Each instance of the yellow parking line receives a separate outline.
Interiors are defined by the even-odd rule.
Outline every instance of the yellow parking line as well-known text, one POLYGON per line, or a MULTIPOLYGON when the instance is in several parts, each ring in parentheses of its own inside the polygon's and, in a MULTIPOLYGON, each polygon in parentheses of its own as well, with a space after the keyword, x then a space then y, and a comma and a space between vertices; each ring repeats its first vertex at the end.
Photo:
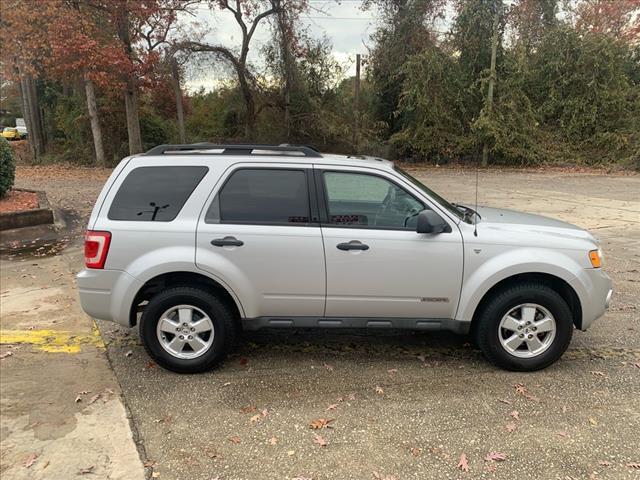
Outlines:
POLYGON ((90 334, 78 334, 73 332, 47 329, 37 330, 4 330, 0 331, 0 344, 28 344, 33 345, 39 350, 51 353, 76 353, 80 352, 82 346, 93 346, 99 348, 105 348, 104 344, 95 324, 90 334))

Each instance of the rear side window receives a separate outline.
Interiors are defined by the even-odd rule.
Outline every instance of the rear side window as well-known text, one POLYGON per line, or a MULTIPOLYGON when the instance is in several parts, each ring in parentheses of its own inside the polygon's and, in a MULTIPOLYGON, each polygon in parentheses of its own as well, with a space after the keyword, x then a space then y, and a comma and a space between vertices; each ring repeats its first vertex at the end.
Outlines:
POLYGON ((205 217, 206 223, 238 223, 261 224, 304 224, 310 222, 309 196, 305 171, 299 170, 275 169, 239 169, 230 176, 214 200, 205 217))
POLYGON ((168 166, 166 167, 140 167, 131 171, 123 182, 115 196, 108 213, 108 218, 112 220, 137 221, 157 221, 168 222, 174 220, 190 196, 209 169, 203 166, 168 166))

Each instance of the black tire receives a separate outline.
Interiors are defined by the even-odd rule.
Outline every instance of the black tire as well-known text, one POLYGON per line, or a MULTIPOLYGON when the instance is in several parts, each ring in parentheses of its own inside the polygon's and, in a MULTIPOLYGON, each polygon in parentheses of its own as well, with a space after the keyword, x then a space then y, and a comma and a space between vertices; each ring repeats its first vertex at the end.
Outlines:
POLYGON ((571 311, 564 299, 556 292, 543 284, 535 283, 523 283, 509 287, 498 292, 484 305, 476 320, 475 333, 475 341, 487 359, 503 369, 526 372, 539 370, 547 367, 559 359, 567 349, 573 334, 573 319, 571 311), (547 309, 554 316, 556 324, 556 332, 555 337, 547 350, 532 358, 520 358, 509 353, 501 344, 499 338, 499 325, 504 315, 517 306, 526 303, 535 303, 547 309))
POLYGON ((141 317, 139 327, 140 336, 145 349, 151 358, 159 365, 166 369, 179 373, 197 373, 209 370, 221 363, 224 359, 233 345, 237 330, 236 323, 230 308, 209 292, 199 288, 189 287, 174 287, 156 295, 150 300, 141 317), (157 325, 161 315, 172 307, 182 304, 193 305, 206 313, 212 321, 214 328, 213 342, 207 351, 199 357, 191 359, 182 359, 172 355, 162 347, 156 333, 157 325))

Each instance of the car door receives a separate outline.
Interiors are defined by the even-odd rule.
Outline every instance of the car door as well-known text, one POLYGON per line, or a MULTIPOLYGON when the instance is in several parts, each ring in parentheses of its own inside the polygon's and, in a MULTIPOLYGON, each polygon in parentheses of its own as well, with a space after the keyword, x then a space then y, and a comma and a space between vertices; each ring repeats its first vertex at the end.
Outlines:
POLYGON ((313 186, 311 165, 283 164, 236 164, 227 171, 212 193, 209 203, 199 220, 197 235, 196 263, 199 268, 210 272, 227 284, 239 298, 247 318, 293 316, 322 316, 324 312, 325 290, 325 271, 323 245, 317 214, 316 194, 310 195, 313 186))
POLYGON ((330 317, 347 317, 448 319, 454 317, 461 287, 463 263, 462 237, 456 224, 407 183, 383 171, 365 168, 317 167, 315 171, 324 241, 327 277, 327 294, 325 316, 330 317), (417 213, 426 208, 435 209, 452 227, 451 233, 431 234, 416 234, 417 213))

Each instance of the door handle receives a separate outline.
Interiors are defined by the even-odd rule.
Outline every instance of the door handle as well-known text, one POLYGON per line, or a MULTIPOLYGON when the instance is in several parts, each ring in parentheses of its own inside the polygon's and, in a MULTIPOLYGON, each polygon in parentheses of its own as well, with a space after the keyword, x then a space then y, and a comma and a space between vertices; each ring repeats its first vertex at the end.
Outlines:
POLYGON ((359 250, 364 251, 369 249, 368 245, 364 244, 357 240, 351 240, 353 241, 338 244, 337 247, 340 250, 346 251, 349 250, 359 250))
POLYGON ((239 247, 245 244, 243 241, 239 240, 232 236, 225 236, 227 237, 211 240, 211 244, 218 247, 229 246, 235 246, 239 247))

